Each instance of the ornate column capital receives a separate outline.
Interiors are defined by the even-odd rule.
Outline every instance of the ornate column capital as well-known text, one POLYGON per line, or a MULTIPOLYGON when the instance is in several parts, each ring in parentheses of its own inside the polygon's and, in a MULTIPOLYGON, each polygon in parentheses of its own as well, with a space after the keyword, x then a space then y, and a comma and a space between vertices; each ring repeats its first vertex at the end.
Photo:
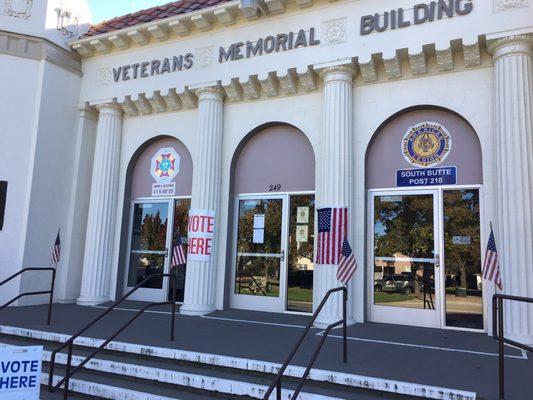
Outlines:
POLYGON ((91 106, 87 103, 82 103, 78 104, 78 112, 79 118, 89 119, 96 120, 98 117, 98 112, 96 108, 92 106, 91 106))
POLYGON ((101 115, 102 114, 111 115, 122 116, 123 114, 123 110, 121 106, 121 105, 116 102, 111 102, 109 103, 105 103, 96 105, 95 107, 101 115))
POLYGON ((209 100, 214 101, 224 101, 226 94, 223 88, 219 85, 210 85, 212 86, 207 86, 194 89, 199 101, 209 100))
POLYGON ((523 35, 513 35, 494 40, 489 43, 487 49, 492 54, 494 59, 496 60, 502 57, 515 54, 525 54, 533 56, 533 35, 525 34, 523 35))
POLYGON ((355 71, 354 67, 350 64, 343 64, 341 65, 331 66, 323 69, 319 71, 320 76, 323 80, 325 84, 332 82, 338 81, 347 82, 352 82, 355 76, 355 71))

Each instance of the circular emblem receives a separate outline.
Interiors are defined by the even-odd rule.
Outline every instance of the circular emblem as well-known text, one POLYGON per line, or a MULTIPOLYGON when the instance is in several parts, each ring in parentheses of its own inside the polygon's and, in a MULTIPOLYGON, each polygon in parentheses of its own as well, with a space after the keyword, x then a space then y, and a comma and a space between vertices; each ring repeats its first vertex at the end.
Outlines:
POLYGON ((428 167, 439 164, 447 158, 452 147, 452 139, 447 129, 440 124, 433 122, 422 122, 410 128, 404 136, 402 143, 402 150, 404 158, 412 165, 420 167, 428 167))
POLYGON ((161 148, 154 156, 151 161, 151 174, 157 182, 168 182, 172 181, 179 172, 180 162, 180 157, 173 148, 161 148))

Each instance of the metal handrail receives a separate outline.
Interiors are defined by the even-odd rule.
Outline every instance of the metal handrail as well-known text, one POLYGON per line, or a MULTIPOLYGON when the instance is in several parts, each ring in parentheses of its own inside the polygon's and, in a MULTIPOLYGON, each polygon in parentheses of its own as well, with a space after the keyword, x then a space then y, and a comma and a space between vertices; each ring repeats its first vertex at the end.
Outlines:
POLYGON ((7 307, 19 299, 23 297, 37 295, 49 294, 48 314, 47 319, 47 325, 50 325, 51 322, 52 306, 56 274, 56 269, 52 267, 41 268, 37 267, 29 267, 23 269, 12 275, 0 283, 0 287, 9 282, 18 276, 28 271, 52 271, 52 276, 50 290, 48 291, 39 291, 24 293, 20 294, 0 307, 0 311, 7 307))
POLYGON ((505 300, 515 301, 529 303, 533 303, 533 298, 522 297, 518 296, 499 294, 495 294, 492 300, 493 322, 493 336, 496 341, 498 341, 499 369, 499 399, 504 400, 505 396, 505 371, 504 344, 508 344, 529 352, 533 352, 533 347, 515 341, 507 338, 505 338, 504 329, 504 309, 503 305, 505 300))
MULTIPOLYGON (((263 296, 267 296, 267 295, 263 290, 259 284, 256 280, 252 273, 248 272, 242 272, 240 273, 239 274, 239 293, 240 295, 242 277, 243 275, 248 276, 250 277, 252 281, 256 286, 262 294, 263 296)), ((250 290, 255 297, 256 293, 250 286, 250 290)))
POLYGON ((347 324, 346 319, 347 299, 348 289, 344 286, 328 290, 322 301, 314 313, 311 320, 308 324, 296 345, 293 349, 280 369, 274 380, 264 395, 263 400, 268 400, 274 389, 276 389, 276 400, 281 400, 282 379, 286 369, 303 342, 307 334, 310 330, 321 311, 329 298, 333 293, 343 291, 343 315, 342 319, 328 326, 323 333, 321 340, 303 375, 297 388, 291 396, 291 400, 296 400, 324 344, 327 337, 332 329, 342 324, 343 326, 343 363, 347 363, 347 324))
POLYGON ((48 385, 48 389, 51 393, 58 389, 64 384, 64 392, 63 399, 68 400, 69 382, 71 377, 82 368, 98 353, 103 349, 117 336, 121 333, 129 326, 145 311, 149 308, 162 305, 172 304, 171 323, 171 341, 174 341, 176 305, 176 294, 175 277, 172 272, 165 274, 161 273, 153 274, 147 277, 120 299, 116 301, 106 310, 91 322, 72 336, 64 343, 53 350, 51 356, 48 385), (71 371, 72 363, 72 357, 74 342, 77 338, 108 314, 133 293, 147 282, 156 277, 169 277, 172 290, 172 301, 152 303, 145 306, 115 332, 71 371), (61 380, 54 385, 53 382, 56 354, 68 346, 68 350, 67 363, 65 375, 61 380))

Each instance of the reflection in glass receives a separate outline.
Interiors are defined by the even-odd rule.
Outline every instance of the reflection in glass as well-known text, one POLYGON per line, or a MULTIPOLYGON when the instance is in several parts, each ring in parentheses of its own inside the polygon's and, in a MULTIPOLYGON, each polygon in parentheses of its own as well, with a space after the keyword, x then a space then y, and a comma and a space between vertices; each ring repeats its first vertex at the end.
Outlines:
POLYGON ((444 256, 445 262, 446 322, 447 326, 477 329, 483 329, 482 279, 481 274, 480 234, 479 217, 479 192, 476 188, 466 190, 447 190, 443 191, 444 207, 444 231, 445 251, 444 256))
POLYGON ((288 268, 287 310, 301 312, 312 312, 313 271, 314 271, 313 257, 314 251, 314 195, 292 195, 290 199, 289 249, 288 268))
MULTIPOLYGON (((178 237, 180 237, 186 250, 187 248, 188 218, 191 200, 189 199, 177 199, 175 202, 173 225, 172 246, 176 245, 178 237)), ((186 270, 186 265, 180 265, 174 268, 175 275, 176 295, 177 302, 183 302, 184 297, 184 293, 186 270)), ((172 288, 170 288, 168 295, 170 301, 172 294, 172 288)))
MULTIPOLYGON (((132 233, 128 285, 131 287, 135 286, 147 277, 153 274, 159 273, 163 273, 166 251, 166 243, 168 219, 168 203, 139 203, 134 205, 134 211, 132 227, 132 233)), ((153 278, 142 287, 151 288, 162 288, 162 278, 153 278)))
POLYGON ((279 297, 280 286, 281 240, 282 218, 282 199, 255 199, 253 200, 240 200, 239 208, 236 275, 235 294, 279 297))
POLYGON ((377 305, 435 310, 436 301, 435 296, 435 270, 434 237, 433 195, 405 195, 401 196, 375 196, 374 201, 374 302, 377 305))

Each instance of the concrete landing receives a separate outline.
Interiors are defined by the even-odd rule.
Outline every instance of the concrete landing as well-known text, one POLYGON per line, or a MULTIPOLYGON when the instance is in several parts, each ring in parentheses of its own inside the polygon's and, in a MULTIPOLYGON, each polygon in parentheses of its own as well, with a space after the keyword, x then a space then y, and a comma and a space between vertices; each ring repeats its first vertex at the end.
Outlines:
MULTIPOLYGON (((480 398, 492 400, 498 398, 498 363, 496 342, 485 334, 370 323, 365 323, 348 328, 349 344, 349 355, 348 364, 341 363, 341 345, 340 332, 335 331, 333 336, 327 340, 323 350, 315 365, 315 369, 377 378, 393 381, 474 392, 480 398)), ((204 317, 192 317, 177 315, 176 320, 176 339, 173 343, 169 339, 170 307, 162 307, 148 312, 118 337, 115 341, 231 357, 275 363, 282 363, 309 320, 308 316, 229 310, 216 312, 204 317)), ((0 313, 0 325, 54 333, 72 334, 103 312, 103 308, 71 305, 55 305, 51 327, 45 325, 46 306, 9 308, 0 313)), ((519 350, 508 348, 506 354, 507 400, 524 400, 533 398, 528 384, 533 374, 533 360, 519 350)), ((82 336, 104 339, 125 322, 142 303, 128 301, 118 310, 113 312, 82 336)), ((313 329, 291 364, 295 366, 305 367, 320 338, 321 330, 313 329)))

